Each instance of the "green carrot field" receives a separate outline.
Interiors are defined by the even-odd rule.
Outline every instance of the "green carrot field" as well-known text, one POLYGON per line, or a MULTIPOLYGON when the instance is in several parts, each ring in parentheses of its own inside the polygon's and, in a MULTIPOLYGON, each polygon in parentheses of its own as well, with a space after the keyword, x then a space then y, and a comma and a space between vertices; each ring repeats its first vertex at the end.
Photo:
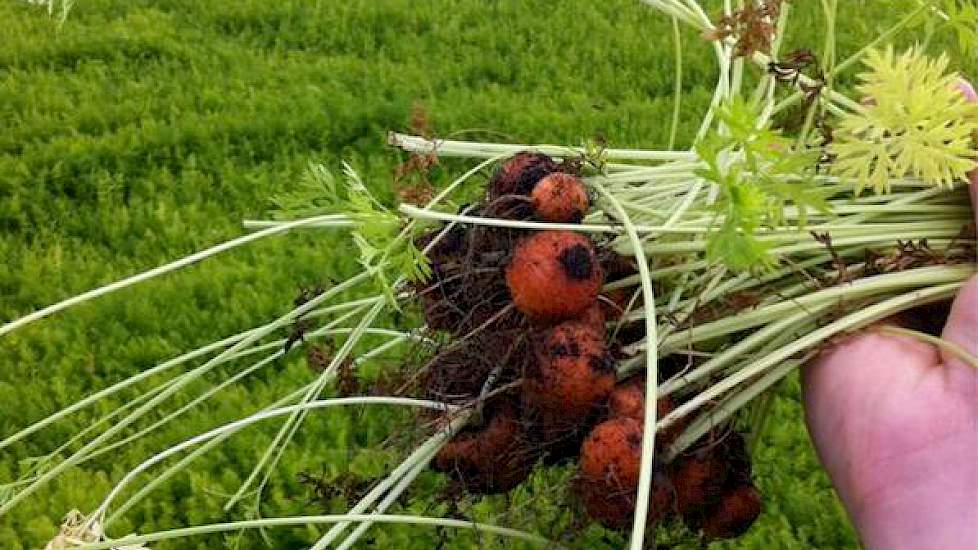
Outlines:
MULTIPOLYGON (((601 138, 614 147, 665 148, 669 138, 674 72, 672 23, 635 0, 586 1, 370 0, 211 0, 79 0, 62 26, 41 7, 20 1, 0 0, 0 316, 0 322, 245 233, 240 220, 268 217, 272 198, 294 188, 308 162, 351 163, 377 193, 393 201, 393 168, 406 157, 385 146, 387 130, 409 130, 414 105, 423 106, 437 135, 531 143, 575 143, 601 138)), ((6 436, 95 391, 189 350, 271 320, 291 309, 300 288, 341 280, 358 270, 354 248, 339 230, 312 230, 269 239, 46 319, 0 338, 0 436, 6 436)), ((349 498, 395 465, 402 452, 384 443, 407 414, 384 407, 317 410, 304 423, 262 494, 225 511, 224 506, 278 431, 275 420, 238 434, 157 489, 109 529, 115 535, 247 518, 342 513, 349 498), (299 475, 305 472, 325 477, 327 489, 320 500, 299 475)), ((70 509, 89 512, 129 469, 156 451, 266 406, 316 377, 299 348, 140 439, 107 449, 45 487, 0 521, 0 549, 43 548, 70 509)), ((779 388, 771 423, 755 456, 755 476, 765 498, 765 512, 745 537, 709 548, 853 548, 858 541, 807 439, 796 376, 779 388)), ((457 516, 529 530, 580 548, 620 548, 621 535, 574 522, 564 495, 571 466, 539 470, 511 495, 446 501, 448 482, 441 474, 425 473, 390 513, 457 516)), ((36 460, 138 394, 130 392, 99 403, 0 451, 0 486, 15 479, 36 460)), ((689 145, 714 90, 714 57, 700 36, 683 31, 683 114, 677 143, 689 145)), ((468 531, 380 524, 370 529, 357 548, 509 548, 515 543, 468 531)), ((195 537, 153 548, 305 548, 326 530, 322 525, 195 537)), ((902 1, 842 0, 839 55, 845 57, 901 15, 902 1)), ((244 359, 219 369, 126 433, 136 433, 252 363, 244 359)), ((820 47, 823 37, 798 33, 816 27, 817 2, 797 1, 787 48, 820 47)), ((677 525, 660 533, 660 547, 705 548, 677 525)), ((373 362, 360 376, 365 393, 379 372, 397 366, 397 355, 373 362)), ((435 183, 446 183, 459 166, 447 164, 433 170, 435 183)), ((144 391, 168 379, 160 376, 138 386, 144 391)), ((905 33, 896 41, 908 44, 923 38, 905 33)))

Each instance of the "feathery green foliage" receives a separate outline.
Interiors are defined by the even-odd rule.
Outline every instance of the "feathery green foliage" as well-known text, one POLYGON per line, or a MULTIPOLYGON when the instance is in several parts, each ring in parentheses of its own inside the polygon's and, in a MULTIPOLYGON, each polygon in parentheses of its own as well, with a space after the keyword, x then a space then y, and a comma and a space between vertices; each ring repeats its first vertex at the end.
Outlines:
POLYGON ((805 214, 809 209, 827 211, 828 207, 825 198, 813 176, 819 154, 818 150, 797 150, 790 141, 769 129, 756 127, 757 115, 744 100, 737 100, 719 109, 719 116, 727 131, 724 135, 713 135, 698 144, 695 150, 708 165, 697 172, 699 176, 718 185, 721 194, 714 207, 720 221, 708 237, 707 254, 714 261, 723 263, 735 271, 771 268, 777 261, 770 253, 770 244, 757 239, 757 230, 762 227, 774 227, 784 222, 784 208, 789 204, 799 207, 799 229, 805 225, 805 214))
POLYGON ((337 180, 324 164, 311 163, 296 190, 274 199, 278 209, 275 213, 276 217, 287 219, 331 213, 345 215, 357 224, 350 234, 360 254, 359 263, 369 272, 388 299, 390 305, 397 308, 393 285, 399 275, 410 281, 424 281, 431 273, 427 257, 416 248, 414 237, 422 231, 423 226, 416 222, 403 227, 402 218, 394 211, 382 204, 367 187, 352 166, 343 162, 344 179, 342 184, 338 184, 337 180))
POLYGON ((957 38, 957 43, 959 50, 974 59, 978 59, 978 6, 970 0, 944 0, 941 7, 947 16, 946 24, 957 38))
POLYGON ((873 50, 867 55, 866 63, 871 70, 859 76, 863 82, 857 89, 873 103, 842 118, 831 151, 837 155, 833 170, 840 176, 854 180, 858 190, 871 186, 878 194, 888 191, 891 179, 913 176, 939 186, 951 187, 954 182, 966 179, 966 173, 977 166, 972 145, 973 132, 978 131, 978 105, 967 103, 956 86, 959 76, 947 73, 949 59, 944 53, 935 59, 926 57, 919 48, 912 48, 898 56, 890 46, 885 51, 873 50))

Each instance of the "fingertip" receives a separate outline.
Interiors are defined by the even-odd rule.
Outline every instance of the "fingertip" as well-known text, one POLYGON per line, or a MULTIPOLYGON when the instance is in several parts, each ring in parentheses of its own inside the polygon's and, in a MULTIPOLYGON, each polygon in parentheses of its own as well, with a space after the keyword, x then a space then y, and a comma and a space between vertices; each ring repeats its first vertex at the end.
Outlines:
POLYGON ((970 81, 962 77, 958 78, 957 89, 962 93, 968 102, 978 102, 978 94, 970 81))

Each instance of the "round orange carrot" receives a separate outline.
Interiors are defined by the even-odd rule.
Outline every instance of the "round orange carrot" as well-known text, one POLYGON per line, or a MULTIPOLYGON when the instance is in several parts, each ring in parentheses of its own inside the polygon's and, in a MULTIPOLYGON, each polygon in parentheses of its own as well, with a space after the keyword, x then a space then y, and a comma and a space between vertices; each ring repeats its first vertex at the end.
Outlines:
POLYGON ((536 368, 528 372, 524 384, 524 394, 529 404, 543 411, 558 412, 570 417, 585 417, 603 402, 614 386, 616 376, 607 356, 602 333, 597 332, 593 327, 580 321, 567 321, 545 331, 535 344, 536 368))
POLYGON ((583 183, 575 176, 557 171, 541 179, 533 189, 531 194, 534 210, 538 218, 544 221, 560 223, 579 223, 587 212, 589 205, 589 200, 583 183))
POLYGON ((578 316, 594 303, 603 281, 603 272, 596 258, 593 244, 584 236, 568 231, 544 231, 525 238, 518 243, 505 273, 508 287, 515 306, 530 318, 540 321, 557 321, 578 316))

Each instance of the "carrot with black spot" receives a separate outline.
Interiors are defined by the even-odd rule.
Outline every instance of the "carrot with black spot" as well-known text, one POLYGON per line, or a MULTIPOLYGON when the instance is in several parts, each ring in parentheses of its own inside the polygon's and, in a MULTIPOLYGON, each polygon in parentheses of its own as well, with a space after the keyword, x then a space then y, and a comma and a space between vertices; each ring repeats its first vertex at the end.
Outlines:
POLYGON ((536 365, 527 375, 523 385, 525 399, 532 406, 546 412, 557 412, 571 418, 582 418, 602 404, 615 385, 615 373, 607 354, 603 334, 592 325, 585 322, 575 320, 564 322, 541 332, 534 345, 536 365))
POLYGON ((532 319, 538 321, 558 321, 578 316, 594 304, 603 281, 603 272, 596 258, 593 244, 584 236, 568 231, 544 231, 522 239, 516 246, 505 273, 507 285, 516 308, 532 319))

